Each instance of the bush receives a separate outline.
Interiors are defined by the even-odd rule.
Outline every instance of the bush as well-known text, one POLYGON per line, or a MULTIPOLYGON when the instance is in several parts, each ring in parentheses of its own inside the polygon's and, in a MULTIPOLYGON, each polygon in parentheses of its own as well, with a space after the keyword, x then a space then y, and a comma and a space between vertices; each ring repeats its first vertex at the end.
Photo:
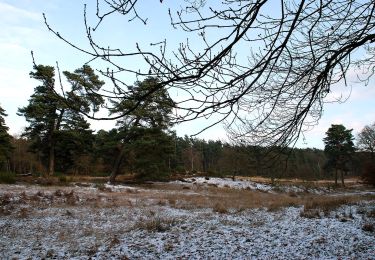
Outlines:
POLYGON ((159 165, 153 164, 146 164, 142 166, 144 167, 136 169, 139 170, 135 176, 135 178, 139 181, 168 181, 170 178, 170 173, 163 167, 159 165))
POLYGON ((366 223, 362 226, 362 230, 369 232, 374 232, 375 230, 374 225, 370 223, 366 223))
POLYGON ((362 172, 362 179, 368 184, 375 186, 375 163, 373 162, 367 162, 366 164, 365 162, 362 172))
POLYGON ((0 172, 0 183, 9 184, 14 184, 16 181, 15 173, 5 172, 0 172))

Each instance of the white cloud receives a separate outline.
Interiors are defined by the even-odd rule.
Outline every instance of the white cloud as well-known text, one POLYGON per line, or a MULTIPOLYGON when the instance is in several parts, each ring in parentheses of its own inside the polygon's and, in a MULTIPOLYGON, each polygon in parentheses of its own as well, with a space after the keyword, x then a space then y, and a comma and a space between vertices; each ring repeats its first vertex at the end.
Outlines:
POLYGON ((0 3, 0 23, 4 24, 5 23, 10 23, 17 24, 21 22, 26 19, 31 20, 37 21, 41 18, 40 14, 23 9, 16 7, 13 5, 5 3, 0 3))

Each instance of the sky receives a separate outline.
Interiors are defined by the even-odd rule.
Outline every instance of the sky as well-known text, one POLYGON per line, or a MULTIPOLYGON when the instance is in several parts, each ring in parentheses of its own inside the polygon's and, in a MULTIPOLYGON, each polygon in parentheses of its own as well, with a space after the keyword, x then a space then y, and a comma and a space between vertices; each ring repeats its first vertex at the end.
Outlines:
MULTIPOLYGON (((80 46, 87 46, 87 40, 84 36, 85 30, 83 20, 84 0, 0 0, 0 104, 7 112, 6 122, 11 134, 19 135, 27 124, 24 118, 16 115, 18 108, 27 105, 29 98, 38 82, 29 78, 29 73, 33 66, 31 54, 32 50, 37 64, 50 65, 55 66, 57 61, 61 70, 73 70, 82 66, 89 59, 72 48, 48 31, 41 14, 45 13, 49 23, 54 29, 80 46)), ((375 122, 375 80, 371 80, 367 85, 357 82, 356 77, 354 73, 348 75, 349 86, 337 86, 326 100, 323 115, 318 125, 302 135, 296 146, 302 148, 313 147, 323 149, 324 145, 322 140, 327 130, 331 124, 342 124, 346 127, 353 130, 355 137, 364 126, 375 122), (343 103, 329 103, 337 97, 348 99, 343 103)), ((167 25, 169 21, 166 2, 162 4, 156 0, 146 0, 140 11, 145 17, 149 17, 148 26, 144 27, 139 21, 134 21, 130 27, 121 17, 114 16, 105 21, 108 30, 98 33, 98 40, 104 42, 108 40, 116 43, 120 43, 121 47, 129 50, 134 49, 135 43, 127 40, 136 34, 138 43, 143 44, 166 38, 178 41, 184 38, 175 31, 171 31, 167 25)), ((202 128, 203 121, 195 121, 182 124, 174 128, 179 136, 195 134, 202 128)), ((205 131, 196 137, 206 139, 227 140, 225 131, 222 126, 216 126, 205 131)), ((107 130, 114 127, 114 122, 101 122, 91 121, 93 129, 98 130, 103 128, 107 130)), ((95 12, 95 0, 90 0, 87 13, 90 19, 95 12)), ((177 1, 169 1, 168 5, 176 5, 177 1)))

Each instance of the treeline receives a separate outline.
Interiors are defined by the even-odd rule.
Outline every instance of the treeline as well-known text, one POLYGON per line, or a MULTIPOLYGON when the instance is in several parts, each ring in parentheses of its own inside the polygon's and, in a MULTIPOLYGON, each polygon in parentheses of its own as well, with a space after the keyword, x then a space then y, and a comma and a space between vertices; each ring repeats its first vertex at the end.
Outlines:
MULTIPOLYGON (((117 118, 116 127, 109 131, 100 130, 94 133, 84 115, 95 113, 106 106, 103 96, 96 94, 105 85, 87 64, 73 72, 64 71, 63 75, 70 86, 63 93, 59 93, 55 78, 55 70, 53 66, 36 65, 30 76, 41 83, 35 87, 27 105, 19 108, 18 115, 26 118, 28 124, 21 136, 13 137, 8 134, 8 128, 5 124, 5 111, 0 107, 0 170, 20 174, 30 173, 52 177, 55 173, 77 175, 109 176, 112 183, 119 174, 130 174, 141 180, 164 180, 176 174, 193 174, 200 173, 211 176, 264 176, 274 178, 292 178, 319 179, 331 176, 332 168, 323 151, 316 149, 292 149, 266 148, 241 144, 229 144, 224 142, 185 137, 179 137, 171 130, 173 126, 172 113, 175 105, 165 88, 154 89, 159 83, 158 79, 149 77, 142 81, 135 82, 126 93, 117 93, 122 99, 110 100, 112 109, 108 113, 117 118), (126 114, 122 111, 131 111, 126 114)), ((362 157, 367 157, 356 153, 346 173, 359 174, 362 157)))
MULTIPOLYGON (((120 174, 131 174, 138 178, 146 180, 156 180, 167 179, 176 174, 203 174, 209 176, 262 176, 274 178, 293 178, 314 179, 329 178, 333 176, 333 172, 329 167, 324 151, 316 149, 300 149, 286 150, 281 154, 273 154, 260 147, 233 145, 219 141, 208 141, 177 136, 172 132, 162 134, 145 131, 142 135, 128 143, 126 148, 121 147, 121 133, 116 129, 108 131, 101 130, 96 133, 90 132, 84 134, 72 131, 63 131, 56 137, 55 162, 55 172, 72 175, 110 176, 116 164, 116 160, 121 152, 126 154, 118 167, 119 171, 116 176, 120 174)), ((35 150, 32 141, 22 137, 13 137, 11 141, 13 149, 6 166, 3 161, 3 171, 7 168, 13 172, 23 174, 29 173, 47 175, 48 171, 48 150, 35 150)), ((365 160, 367 155, 362 153, 357 153, 353 164, 348 173, 354 175, 360 174, 361 161, 365 160)))

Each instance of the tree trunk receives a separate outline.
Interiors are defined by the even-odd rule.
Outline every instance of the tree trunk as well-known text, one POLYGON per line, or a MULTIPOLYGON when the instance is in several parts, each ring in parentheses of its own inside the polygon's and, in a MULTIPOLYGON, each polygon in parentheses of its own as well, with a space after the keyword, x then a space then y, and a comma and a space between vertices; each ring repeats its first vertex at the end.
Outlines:
POLYGON ((194 163, 193 152, 193 148, 192 146, 190 151, 191 155, 190 153, 191 159, 191 173, 193 173, 194 169, 194 163))
POLYGON ((55 162, 55 151, 53 142, 54 142, 52 135, 50 138, 49 145, 49 157, 48 172, 48 176, 52 176, 54 174, 55 162))
POLYGON ((336 167, 335 172, 335 186, 337 186, 338 174, 338 172, 336 171, 338 171, 336 167))
POLYGON ((48 175, 51 176, 54 174, 55 164, 55 133, 59 130, 63 117, 65 111, 63 108, 60 112, 59 116, 57 119, 57 121, 54 121, 53 124, 50 129, 51 129, 51 131, 49 137, 49 158, 48 171, 48 175))
POLYGON ((341 176, 342 186, 345 186, 344 181, 344 172, 345 171, 341 170, 341 176))
POLYGON ((124 157, 124 148, 122 147, 114 163, 113 167, 109 180, 110 183, 114 184, 115 182, 115 180, 120 171, 120 167, 124 157))

